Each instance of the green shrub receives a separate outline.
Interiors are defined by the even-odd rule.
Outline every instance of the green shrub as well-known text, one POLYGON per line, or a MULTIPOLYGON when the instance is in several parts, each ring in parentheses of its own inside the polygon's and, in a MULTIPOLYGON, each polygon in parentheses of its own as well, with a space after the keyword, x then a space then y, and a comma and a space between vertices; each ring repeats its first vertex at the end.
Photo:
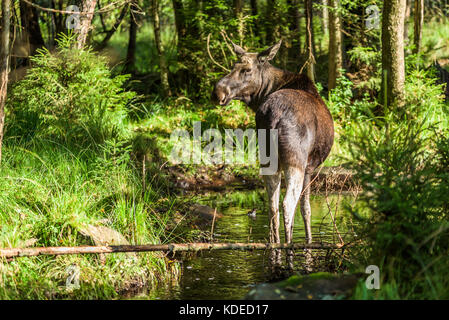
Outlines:
POLYGON ((334 120, 343 122, 347 121, 364 120, 374 118, 373 110, 376 106, 376 102, 370 102, 367 93, 364 98, 358 100, 354 99, 353 93, 354 83, 344 76, 340 76, 337 80, 336 88, 330 91, 327 104, 333 116, 334 120))
MULTIPOLYGON (((382 278, 380 291, 370 293, 373 298, 388 298, 394 296, 402 298, 416 298, 447 299, 449 295, 446 267, 449 262, 449 203, 447 199, 449 192, 449 172, 447 168, 449 156, 449 142, 447 128, 448 115, 441 97, 441 87, 433 85, 433 80, 423 70, 409 73, 406 84, 407 98, 406 113, 391 110, 375 123, 369 121, 355 131, 349 143, 353 170, 357 179, 364 191, 360 196, 360 204, 354 216, 361 218, 360 212, 369 212, 368 218, 361 223, 357 233, 363 236, 364 242, 358 258, 364 257, 360 263, 365 265, 374 264, 380 266, 382 278)), ((367 292, 359 288, 358 297, 366 297, 367 292)))
POLYGON ((135 93, 122 90, 123 83, 128 79, 127 75, 112 77, 105 59, 89 50, 80 50, 73 47, 73 41, 71 37, 63 37, 58 41, 59 46, 55 53, 45 49, 39 50, 36 56, 31 58, 33 65, 24 79, 15 84, 12 88, 9 98, 10 119, 8 127, 9 135, 24 135, 31 134, 43 137, 50 136, 80 142, 86 141, 99 143, 110 137, 124 133, 124 125, 128 106, 135 93))

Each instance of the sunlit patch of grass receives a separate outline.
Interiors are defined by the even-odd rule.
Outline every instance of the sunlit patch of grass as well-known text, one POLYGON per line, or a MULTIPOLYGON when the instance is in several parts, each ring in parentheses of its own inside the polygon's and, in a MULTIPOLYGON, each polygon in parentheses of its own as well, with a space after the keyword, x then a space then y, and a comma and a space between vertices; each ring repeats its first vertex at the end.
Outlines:
POLYGON ((434 20, 424 23, 423 30, 422 42, 424 57, 427 65, 438 59, 449 59, 449 22, 448 18, 442 18, 444 22, 439 22, 434 20))
MULTIPOLYGON (((132 243, 158 243, 170 241, 165 232, 165 227, 170 216, 170 206, 164 215, 154 215, 155 201, 163 197, 159 187, 151 185, 143 192, 140 178, 130 163, 122 163, 108 153, 101 155, 91 150, 85 150, 80 153, 48 140, 26 144, 7 140, 4 149, 0 182, 0 247, 22 247, 31 242, 33 246, 75 246, 93 243, 79 233, 80 227, 87 225, 104 225, 119 232, 132 243)), ((79 299, 118 298, 121 291, 134 283, 147 284, 171 277, 177 273, 178 265, 168 264, 163 256, 151 252, 133 257, 127 254, 108 254, 103 264, 98 255, 71 255, 65 256, 20 258, 7 263, 0 263, 0 299, 45 299, 60 298, 79 299), (67 268, 74 263, 80 269, 80 289, 66 290, 67 268)))

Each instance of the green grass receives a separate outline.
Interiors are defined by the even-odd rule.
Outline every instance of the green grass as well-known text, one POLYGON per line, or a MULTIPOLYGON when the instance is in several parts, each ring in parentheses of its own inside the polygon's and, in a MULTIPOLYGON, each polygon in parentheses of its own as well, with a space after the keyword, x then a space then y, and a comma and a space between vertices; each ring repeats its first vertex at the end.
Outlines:
MULTIPOLYGON (((434 60, 441 59, 449 59, 449 25, 448 18, 443 18, 443 23, 439 22, 434 19, 424 24, 423 29, 422 42, 424 57, 427 65, 431 64, 434 60)), ((412 37, 413 30, 411 30, 410 34, 412 37)))
MULTIPOLYGON (((131 164, 121 163, 108 153, 103 154, 88 150, 74 151, 54 141, 46 140, 24 143, 10 138, 5 144, 0 179, 0 247, 22 247, 29 239, 35 239, 35 246, 74 246, 92 244, 91 240, 82 236, 79 231, 85 224, 104 225, 118 231, 134 244, 170 242, 165 230, 171 215, 172 201, 165 196, 164 186, 148 183, 148 188, 143 192, 140 178, 131 164), (154 208, 167 207, 165 214, 157 214, 154 208)), ((143 253, 134 258, 126 254, 109 254, 103 266, 98 255, 52 256, 21 258, 8 262, 0 262, 0 299, 36 299, 57 298, 80 299, 110 299, 119 297, 119 292, 136 282, 152 284, 176 276, 179 268, 160 255, 151 253, 143 253), (80 288, 72 291, 65 289, 66 270, 73 263, 80 268, 80 288)))

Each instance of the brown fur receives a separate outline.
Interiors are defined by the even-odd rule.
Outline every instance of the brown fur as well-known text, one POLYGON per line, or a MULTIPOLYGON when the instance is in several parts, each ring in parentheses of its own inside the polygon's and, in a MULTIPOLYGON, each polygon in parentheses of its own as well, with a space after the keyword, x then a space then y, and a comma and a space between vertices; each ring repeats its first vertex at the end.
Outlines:
MULTIPOLYGON (((246 53, 241 47, 234 45, 235 52, 241 56, 241 61, 235 65, 230 74, 220 79, 216 85, 211 97, 221 105, 226 105, 233 99, 242 100, 256 112, 256 124, 258 129, 278 129, 278 171, 263 177, 266 185, 270 210, 270 242, 279 242, 279 204, 281 177, 281 171, 285 173, 286 190, 283 202, 285 239, 288 244, 292 241, 294 217, 298 201, 301 200, 301 213, 303 217, 307 242, 311 243, 312 239, 311 228, 311 209, 309 200, 311 175, 314 169, 326 159, 332 147, 334 138, 334 129, 332 117, 324 102, 319 95, 313 82, 306 76, 293 73, 276 68, 267 62, 273 58, 280 46, 280 42, 259 54, 253 53, 246 53)), ((270 258, 270 262, 277 266, 280 262, 280 253, 274 251, 270 258)), ((293 255, 292 251, 287 251, 287 260, 289 267, 293 267, 293 255)), ((266 144, 271 151, 269 138, 268 134, 266 144)))

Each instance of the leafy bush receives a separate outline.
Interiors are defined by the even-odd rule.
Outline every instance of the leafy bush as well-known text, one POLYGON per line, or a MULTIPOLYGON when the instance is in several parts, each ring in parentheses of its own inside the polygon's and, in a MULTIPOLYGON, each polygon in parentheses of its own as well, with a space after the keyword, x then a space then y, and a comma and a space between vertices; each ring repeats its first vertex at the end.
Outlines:
MULTIPOLYGON (((440 126, 447 123, 448 118, 440 93, 441 88, 433 85, 431 78, 421 71, 415 71, 407 79, 407 111, 404 116, 396 110, 388 111, 386 115, 375 123, 367 122, 360 129, 356 129, 349 144, 353 170, 356 178, 364 190, 359 207, 354 213, 356 217, 361 218, 360 212, 369 212, 368 219, 361 222, 357 233, 362 235, 365 242, 358 257, 365 257, 364 266, 374 264, 380 266, 382 278, 380 291, 370 294, 378 298, 388 298, 394 296, 402 298, 418 298, 447 299, 449 295, 446 267, 449 262, 449 204, 447 197, 449 190, 449 173, 448 168, 449 142, 447 133, 440 126)), ((366 297, 367 292, 358 287, 360 297, 366 297)))
POLYGON ((377 105, 373 102, 369 101, 368 95, 365 95, 363 99, 359 100, 354 99, 353 94, 354 83, 344 76, 340 76, 337 80, 336 88, 330 91, 327 105, 328 105, 334 119, 341 122, 365 119, 370 119, 374 117, 372 109, 377 105))
POLYGON ((122 90, 123 83, 128 79, 127 75, 112 76, 105 59, 89 50, 81 50, 74 48, 72 38, 63 36, 58 42, 59 46, 56 52, 50 52, 45 49, 39 50, 37 55, 31 58, 33 66, 28 72, 27 76, 13 86, 8 101, 11 114, 11 122, 8 127, 12 135, 32 134, 42 136, 52 136, 61 137, 65 140, 101 142, 109 137, 123 133, 127 107, 135 93, 122 90))

